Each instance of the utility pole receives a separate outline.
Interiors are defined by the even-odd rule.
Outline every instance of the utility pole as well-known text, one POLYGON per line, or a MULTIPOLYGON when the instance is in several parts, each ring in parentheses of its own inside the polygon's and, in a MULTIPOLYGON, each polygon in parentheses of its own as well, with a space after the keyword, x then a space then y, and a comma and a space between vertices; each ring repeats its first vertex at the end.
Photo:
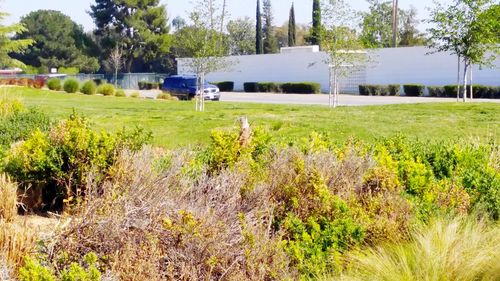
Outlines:
POLYGON ((396 48, 397 47, 397 43, 398 21, 398 0, 393 0, 393 17, 392 30, 393 34, 392 41, 392 47, 396 48))

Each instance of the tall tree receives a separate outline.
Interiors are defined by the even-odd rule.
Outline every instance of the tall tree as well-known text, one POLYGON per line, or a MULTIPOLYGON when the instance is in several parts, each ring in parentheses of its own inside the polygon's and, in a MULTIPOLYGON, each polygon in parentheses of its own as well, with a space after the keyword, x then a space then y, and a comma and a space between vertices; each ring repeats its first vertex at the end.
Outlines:
POLYGON ((309 38, 309 41, 311 45, 319 45, 320 43, 320 39, 322 27, 322 20, 321 5, 320 0, 313 0, 313 8, 312 15, 313 25, 311 30, 311 34, 309 38))
POLYGON ((392 15, 392 47, 395 48, 397 47, 398 41, 398 27, 399 9, 398 0, 393 0, 392 15))
POLYGON ((255 31, 253 27, 254 25, 253 21, 250 18, 246 17, 233 20, 229 21, 227 27, 228 34, 229 40, 229 51, 231 55, 246 55, 255 54, 256 51, 254 42, 255 38, 255 31))
POLYGON ((292 2, 292 6, 290 10, 288 26, 288 45, 289 47, 293 47, 296 46, 296 27, 295 16, 294 5, 292 2))
POLYGON ((182 17, 178 16, 172 20, 172 25, 174 29, 174 31, 177 31, 185 27, 186 26, 186 22, 182 17))
POLYGON ((97 27, 96 34, 104 42, 103 47, 107 50, 103 57, 109 57, 109 53, 117 46, 122 50, 125 63, 125 68, 127 72, 131 72, 134 61, 139 60, 146 62, 154 60, 159 56, 163 56, 168 53, 171 43, 167 14, 165 5, 160 5, 160 0, 96 0, 89 13, 94 20, 97 27))
POLYGON ((408 10, 398 9, 398 23, 395 25, 393 24, 394 14, 393 8, 396 7, 390 1, 368 0, 370 7, 370 11, 362 14, 362 22, 361 27, 362 29, 360 37, 364 44, 368 48, 382 48, 394 46, 393 42, 394 36, 393 27, 397 25, 396 36, 398 40, 396 45, 403 46, 407 46, 424 45, 425 42, 424 37, 417 29, 419 22, 416 18, 417 16, 417 11, 413 7, 408 10))
MULTIPOLYGON (((436 52, 450 52, 462 59, 464 71, 463 75, 463 90, 464 88, 463 100, 466 101, 467 95, 468 76, 473 64, 480 65, 491 66, 491 63, 500 52, 500 40, 497 28, 500 15, 500 9, 495 9, 499 12, 494 12, 492 16, 485 16, 498 4, 493 0, 454 0, 447 6, 437 3, 435 7, 431 12, 431 17, 428 22, 434 27, 428 29, 430 36, 430 42, 429 47, 436 52)), ((468 82, 472 85, 472 81, 468 82)), ((470 93, 472 98, 472 90, 470 93)))
POLYGON ((256 54, 264 54, 263 39, 262 20, 260 4, 260 0, 257 0, 256 17, 256 38, 255 42, 256 46, 256 54))
POLYGON ((273 53, 277 53, 278 51, 277 41, 274 35, 274 29, 273 22, 274 18, 272 8, 271 0, 263 0, 263 15, 264 23, 263 27, 264 41, 264 53, 267 54, 273 53))
POLYGON ((70 67, 75 67, 80 71, 86 73, 93 73, 100 69, 98 59, 90 55, 94 44, 91 38, 84 32, 82 27, 74 22, 71 18, 58 11, 48 10, 38 10, 30 13, 22 18, 21 23, 29 30, 16 36, 18 39, 32 39, 36 42, 23 53, 15 56, 26 64, 34 67, 41 68, 45 72, 51 68, 70 67))
POLYGON ((8 14, 4 13, 0 13, 0 68, 4 69, 10 67, 24 67, 24 64, 20 61, 10 56, 16 54, 21 53, 27 48, 33 44, 33 39, 13 39, 12 36, 13 35, 21 34, 27 30, 22 24, 14 24, 9 26, 5 26, 1 24, 1 23, 8 14))

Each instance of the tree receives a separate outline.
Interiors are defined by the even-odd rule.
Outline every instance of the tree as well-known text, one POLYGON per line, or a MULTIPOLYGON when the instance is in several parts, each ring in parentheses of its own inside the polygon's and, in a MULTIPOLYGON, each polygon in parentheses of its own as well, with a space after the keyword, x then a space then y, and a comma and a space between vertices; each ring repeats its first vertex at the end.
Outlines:
POLYGON ((121 50, 117 47, 115 47, 115 48, 111 53, 109 58, 105 61, 104 65, 106 69, 110 72, 113 72, 114 75, 115 87, 117 86, 117 80, 118 72, 122 69, 123 65, 123 54, 121 50))
MULTIPOLYGON (((463 77, 463 101, 465 102, 467 98, 467 87, 469 71, 473 64, 487 66, 491 66, 491 62, 496 58, 496 54, 500 53, 498 30, 498 19, 500 15, 498 12, 490 15, 491 11, 495 11, 495 4, 493 0, 454 0, 448 7, 436 2, 435 8, 431 12, 431 17, 428 22, 434 26, 428 29, 430 36, 430 41, 429 48, 431 48, 436 52, 450 52, 458 56, 460 68, 460 61, 462 61, 464 70, 463 77)), ((457 82, 457 99, 459 98, 460 88, 460 81, 457 82)), ((473 81, 469 81, 471 86, 473 81)), ((472 90, 470 93, 472 99, 472 90)))
POLYGON ((290 10, 289 20, 288 27, 288 45, 289 47, 293 47, 296 46, 296 25, 295 18, 294 5, 292 2, 292 6, 290 10))
POLYGON ((219 31, 224 17, 217 0, 196 0, 195 6, 190 15, 192 25, 185 28, 181 31, 183 35, 179 37, 180 42, 176 42, 180 48, 191 54, 191 59, 188 60, 187 66, 191 72, 196 74, 197 78, 197 96, 196 109, 203 112, 205 107, 204 96, 205 76, 210 73, 227 68, 231 63, 224 57, 227 53, 227 47, 224 43, 225 35, 219 31))
POLYGON ((127 72, 131 72, 133 65, 135 61, 143 61, 147 63, 167 54, 171 44, 167 14, 165 5, 160 5, 160 0, 96 0, 89 13, 94 20, 97 27, 95 32, 99 39, 102 40, 102 46, 107 51, 103 53, 103 57, 109 57, 109 53, 116 47, 120 48, 123 52, 123 56, 125 61, 125 68, 127 72))
POLYGON ((263 15, 264 23, 263 27, 264 43, 264 48, 263 50, 265 54, 275 53, 279 52, 278 51, 277 41, 274 35, 273 19, 273 14, 272 9, 271 0, 263 0, 263 15))
POLYGON ((227 27, 228 34, 229 40, 229 51, 231 55, 248 55, 255 54, 256 51, 254 42, 255 38, 255 30, 253 29, 254 23, 250 18, 247 17, 229 21, 227 27))
POLYGON ((260 0, 257 0, 256 17, 256 38, 255 42, 256 46, 256 54, 263 54, 264 47, 263 46, 263 36, 262 23, 262 19, 260 5, 260 0))
POLYGON ((186 26, 186 22, 182 17, 178 16, 172 20, 172 25, 175 31, 176 31, 180 30, 186 26))
POLYGON ((370 6, 370 11, 366 13, 362 13, 361 36, 361 40, 367 48, 382 48, 398 46, 409 46, 424 45, 425 41, 424 36, 417 29, 419 22, 416 18, 417 14, 416 9, 412 7, 408 10, 398 9, 395 18, 395 13, 393 9, 396 7, 394 2, 387 1, 381 2, 378 0, 369 0, 370 6), (393 22, 397 17, 397 25, 393 22), (397 39, 395 44, 392 40, 397 39), (397 27, 395 34, 394 27, 397 27))
POLYGON ((47 71, 51 68, 70 67, 77 68, 80 72, 91 73, 96 72, 100 67, 97 58, 90 55, 93 44, 92 39, 84 33, 83 28, 75 23, 71 18, 58 11, 48 10, 38 10, 30 13, 21 19, 21 24, 27 28, 27 31, 17 35, 16 38, 21 39, 31 39, 35 41, 25 52, 15 56, 24 63, 47 71))
POLYGON ((5 26, 1 24, 1 23, 8 14, 6 13, 0 13, 0 68, 3 69, 11 67, 25 67, 24 63, 10 56, 21 53, 27 48, 33 44, 33 39, 13 39, 11 35, 17 35, 27 31, 26 27, 21 24, 14 24, 9 26, 5 26))
POLYGON ((321 33, 320 42, 322 48, 327 54, 326 62, 329 66, 330 70, 330 84, 329 105, 335 108, 338 104, 339 86, 341 79, 346 77, 366 61, 366 55, 363 50, 363 46, 356 33, 357 14, 353 11, 345 0, 329 0, 324 2, 324 6, 322 10, 324 11, 324 26, 321 33))
POLYGON ((313 8, 312 15, 313 25, 311 30, 311 34, 309 38, 309 42, 313 45, 319 45, 320 43, 320 38, 322 30, 322 16, 320 0, 313 0, 313 8))
MULTIPOLYGON (((278 26, 274 28, 274 34, 277 41, 278 47, 287 47, 288 45, 288 39, 289 23, 285 22, 282 26, 278 26)), ((296 43, 295 41, 296 46, 300 46, 303 45, 308 44, 307 40, 308 40, 310 33, 310 27, 304 24, 296 24, 295 26, 296 38, 296 43)))
POLYGON ((393 0, 392 11, 392 47, 395 48, 396 48, 398 44, 398 27, 399 9, 398 0, 393 0))

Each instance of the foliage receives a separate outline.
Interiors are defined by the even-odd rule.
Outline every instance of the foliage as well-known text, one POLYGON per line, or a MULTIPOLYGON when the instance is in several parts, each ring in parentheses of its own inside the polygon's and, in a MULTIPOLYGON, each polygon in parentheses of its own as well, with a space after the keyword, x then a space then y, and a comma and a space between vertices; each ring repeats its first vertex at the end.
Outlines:
POLYGON ((321 35, 323 31, 322 27, 321 6, 320 0, 313 0, 313 4, 312 15, 313 22, 310 36, 309 41, 312 45, 320 45, 321 43, 321 35))
POLYGON ((296 32, 295 13, 294 5, 292 2, 292 6, 290 10, 288 32, 288 46, 290 47, 294 47, 296 44, 296 32))
POLYGON ((478 221, 474 218, 459 218, 452 219, 434 219, 430 224, 415 231, 411 242, 402 244, 388 245, 364 251, 354 256, 353 268, 339 280, 451 280, 497 280, 500 276, 500 269, 497 261, 500 257, 499 239, 500 234, 498 226, 490 225, 484 221, 478 221))
POLYGON ((214 82, 213 84, 217 86, 221 92, 230 92, 234 91, 234 82, 232 81, 224 81, 222 82, 214 82))
POLYGON ((140 93, 138 92, 134 92, 130 94, 130 97, 133 98, 139 98, 140 97, 140 93))
POLYGON ((126 94, 124 90, 120 89, 116 90, 115 96, 118 97, 126 97, 126 94))
POLYGON ((106 83, 99 85, 97 88, 97 93, 106 96, 114 96, 115 94, 115 87, 111 84, 106 83))
POLYGON ((97 27, 95 34, 100 44, 106 52, 103 52, 102 58, 108 58, 114 47, 122 50, 125 63, 125 71, 131 72, 134 62, 139 60, 148 63, 162 56, 169 51, 171 43, 166 7, 161 4, 159 0, 135 1, 105 0, 98 0, 91 7, 90 14, 94 21, 97 27))
POLYGON ((63 88, 66 93, 74 93, 78 92, 80 88, 80 84, 78 80, 70 78, 71 79, 67 79, 64 81, 63 88))
POLYGON ((242 85, 244 85, 244 91, 247 92, 257 92, 259 91, 258 82, 246 82, 242 85))
POLYGON ((18 269, 22 264, 25 256, 34 252, 36 248, 37 237, 36 236, 35 230, 26 223, 21 223, 16 220, 12 222, 7 222, 0 219, 0 254, 7 264, 7 265, 13 269, 18 269))
POLYGON ((97 260, 97 256, 91 252, 84 257, 85 263, 85 268, 77 263, 71 263, 68 268, 64 269, 61 273, 54 274, 51 268, 41 265, 40 262, 29 257, 25 257, 25 264, 19 271, 20 281, 54 281, 58 280, 65 281, 101 281, 101 274, 96 266, 97 260))
POLYGON ((264 45, 263 37, 262 18, 260 4, 261 0, 257 0, 256 11, 256 35, 255 44, 256 54, 263 54, 264 52, 264 48, 263 43, 264 45))
MULTIPOLYGON (((22 23, 6 26, 2 26, 0 33, 0 68, 21 67, 21 68, 25 66, 23 62, 11 57, 12 54, 17 54, 21 53, 35 42, 31 39, 25 39, 11 38, 15 35, 19 35, 27 31, 27 29, 22 23)), ((0 13, 0 23, 3 19, 9 15, 5 13, 0 13)))
POLYGON ((17 214, 17 184, 11 181, 8 176, 4 174, 0 174, 0 221, 8 222, 12 222, 14 218, 17 214))
MULTIPOLYGON (((60 209, 79 202, 85 194, 85 187, 88 174, 92 171, 100 171, 104 176, 115 160, 116 154, 119 149, 138 149, 150 139, 147 134, 136 131, 129 134, 124 132, 114 135, 104 132, 98 133, 90 129, 87 121, 74 113, 69 119, 61 122, 47 133, 35 130, 27 140, 9 150, 5 158, 5 171, 15 179, 20 181, 27 192, 35 192, 28 188, 34 182, 43 189, 43 208, 54 209, 60 209)), ((36 209, 42 206, 27 206, 36 209)))
POLYGON ((281 83, 269 82, 259 82, 258 85, 258 91, 261 92, 279 93, 282 91, 281 86, 282 85, 281 83))
POLYGON ((55 68, 62 68, 63 72, 67 66, 72 73, 77 69, 85 73, 95 73, 99 68, 99 64, 97 59, 91 55, 94 44, 91 39, 84 31, 82 27, 77 24, 69 17, 58 11, 46 10, 38 10, 30 13, 22 18, 21 22, 27 29, 27 31, 17 36, 17 38, 34 40, 36 42, 23 53, 16 56, 17 58, 25 63, 35 67, 42 67, 46 69, 55 68))
POLYGON ((62 90, 62 83, 60 79, 58 78, 52 78, 47 81, 47 87, 51 90, 58 91, 62 90))
POLYGON ((22 111, 24 109, 24 105, 23 104, 19 99, 15 98, 11 98, 6 96, 2 96, 1 98, 0 96, 0 118, 6 118, 12 115, 22 111))
MULTIPOLYGON (((393 4, 389 1, 369 0, 370 7, 370 11, 362 13, 362 32, 361 30, 360 38, 364 46, 368 48, 383 48, 392 47, 392 38, 393 34, 392 25, 393 4)), ((405 10, 398 8, 398 31, 397 29, 398 46, 412 46, 425 45, 424 37, 417 29, 419 22, 416 18, 417 16, 416 10, 412 8, 405 10)))
POLYGON ((141 90, 145 90, 160 89, 162 85, 161 83, 152 82, 144 81, 139 81, 138 84, 139 89, 141 90))
POLYGON ((31 258, 27 257, 24 260, 24 266, 20 268, 19 273, 19 277, 20 281, 56 281, 56 279, 51 271, 47 268, 43 266, 37 261, 31 258))
POLYGON ((80 71, 78 67, 61 67, 58 69, 58 73, 71 75, 75 75, 79 73, 80 71))
POLYGON ((89 81, 84 82, 80 90, 83 94, 88 95, 95 95, 97 92, 97 86, 95 82, 91 80, 87 80, 89 81))
POLYGON ((281 88, 284 94, 285 93, 306 94, 319 94, 321 91, 321 86, 319 83, 309 82, 302 82, 298 83, 285 83, 281 84, 281 88))
POLYGON ((403 85, 404 92, 406 96, 411 96, 413 97, 418 96, 422 96, 424 95, 425 87, 424 85, 412 84, 407 84, 403 85))
MULTIPOLYGON (((444 87, 442 86, 429 86, 427 87, 429 94, 429 96, 432 97, 446 97, 446 92, 444 87)), ((456 86, 453 87, 456 89, 456 86)))
POLYGON ((263 20, 263 29, 262 27, 263 35, 263 53, 267 54, 278 53, 278 47, 276 39, 274 35, 274 17, 272 9, 272 5, 270 0, 263 0, 262 16, 263 20))
POLYGON ((227 25, 228 34, 229 54, 232 55, 251 55, 256 53, 255 46, 255 40, 256 36, 254 26, 254 22, 250 18, 247 17, 243 18, 237 18, 239 19, 229 21, 227 25))

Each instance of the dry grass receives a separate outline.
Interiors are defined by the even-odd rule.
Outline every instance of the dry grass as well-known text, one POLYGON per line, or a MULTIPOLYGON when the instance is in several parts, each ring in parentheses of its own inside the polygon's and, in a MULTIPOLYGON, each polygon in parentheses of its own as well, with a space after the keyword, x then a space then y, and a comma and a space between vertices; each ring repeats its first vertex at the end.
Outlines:
POLYGON ((0 174, 0 221, 4 221, 9 222, 13 221, 13 220, 17 214, 17 183, 11 182, 9 178, 4 174, 0 174))
POLYGON ((9 223, 0 221, 0 256, 3 256, 7 262, 7 264, 13 268, 19 268, 25 256, 32 253, 35 247, 36 236, 33 230, 25 223, 9 223))
POLYGON ((456 218, 454 219, 438 219, 422 230, 414 234, 413 241, 407 244, 388 245, 370 250, 361 255, 354 257, 354 269, 341 280, 370 280, 399 281, 422 280, 464 281, 475 280, 500 280, 500 230, 499 224, 489 225, 482 221, 478 221, 474 218, 456 218))

